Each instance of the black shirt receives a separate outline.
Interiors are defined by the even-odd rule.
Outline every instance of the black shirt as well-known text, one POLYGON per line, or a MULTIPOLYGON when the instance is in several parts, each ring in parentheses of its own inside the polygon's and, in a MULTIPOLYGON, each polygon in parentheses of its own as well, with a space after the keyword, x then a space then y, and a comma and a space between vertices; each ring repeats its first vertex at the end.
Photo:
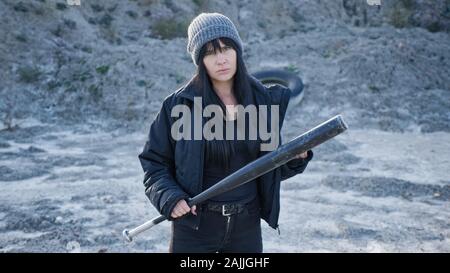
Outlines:
MULTIPOLYGON (((237 120, 232 121, 225 121, 234 123, 235 130, 234 131, 235 136, 231 143, 234 147, 234 152, 231 156, 229 162, 229 167, 227 168, 215 162, 210 162, 206 161, 204 166, 203 185, 203 190, 204 190, 214 185, 222 179, 238 170, 247 164, 255 160, 257 157, 259 150, 259 145, 255 145, 256 140, 249 140, 248 136, 248 132, 246 132, 245 140, 237 140, 237 120)), ((254 199, 257 195, 257 185, 255 180, 254 180, 229 191, 212 198, 209 202, 214 203, 246 203, 254 199)))

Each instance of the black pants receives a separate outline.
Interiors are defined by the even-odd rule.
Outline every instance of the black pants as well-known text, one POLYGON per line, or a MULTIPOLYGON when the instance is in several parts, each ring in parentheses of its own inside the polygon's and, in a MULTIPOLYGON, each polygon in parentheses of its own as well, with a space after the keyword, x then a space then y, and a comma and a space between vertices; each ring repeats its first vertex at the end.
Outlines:
POLYGON ((224 253, 261 253, 263 249, 262 244, 260 213, 258 201, 253 201, 245 207, 244 211, 228 216, 224 216, 220 213, 202 209, 200 225, 197 231, 185 225, 177 223, 176 220, 172 222, 172 236, 169 251, 175 253, 213 253, 217 252, 224 253))

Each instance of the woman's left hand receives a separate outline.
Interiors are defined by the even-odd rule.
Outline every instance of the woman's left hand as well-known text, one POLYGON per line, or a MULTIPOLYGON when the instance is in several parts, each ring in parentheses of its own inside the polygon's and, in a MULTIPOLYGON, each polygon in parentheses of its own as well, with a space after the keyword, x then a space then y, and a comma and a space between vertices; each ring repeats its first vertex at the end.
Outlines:
POLYGON ((309 153, 306 152, 299 154, 295 156, 295 159, 299 159, 300 158, 304 159, 307 158, 308 154, 309 153))

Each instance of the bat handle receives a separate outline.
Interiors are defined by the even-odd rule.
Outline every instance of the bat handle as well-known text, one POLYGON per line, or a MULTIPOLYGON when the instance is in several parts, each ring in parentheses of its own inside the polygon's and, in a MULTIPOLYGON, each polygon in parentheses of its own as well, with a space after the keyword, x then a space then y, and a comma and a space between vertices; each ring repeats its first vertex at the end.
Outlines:
POLYGON ((127 229, 123 230, 122 234, 125 239, 129 242, 132 242, 133 238, 139 234, 166 220, 166 217, 162 215, 159 216, 154 218, 135 228, 130 230, 127 229))

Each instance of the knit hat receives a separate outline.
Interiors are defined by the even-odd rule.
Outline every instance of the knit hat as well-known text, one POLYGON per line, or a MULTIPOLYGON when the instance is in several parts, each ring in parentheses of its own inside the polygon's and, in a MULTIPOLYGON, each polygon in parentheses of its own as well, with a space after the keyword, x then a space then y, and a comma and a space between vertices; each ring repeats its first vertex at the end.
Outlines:
POLYGON ((242 53, 243 47, 238 31, 232 21, 227 17, 219 13, 202 13, 192 20, 188 28, 188 39, 187 50, 190 54, 195 65, 198 65, 198 60, 200 51, 203 45, 212 40, 222 37, 232 38, 242 53))

